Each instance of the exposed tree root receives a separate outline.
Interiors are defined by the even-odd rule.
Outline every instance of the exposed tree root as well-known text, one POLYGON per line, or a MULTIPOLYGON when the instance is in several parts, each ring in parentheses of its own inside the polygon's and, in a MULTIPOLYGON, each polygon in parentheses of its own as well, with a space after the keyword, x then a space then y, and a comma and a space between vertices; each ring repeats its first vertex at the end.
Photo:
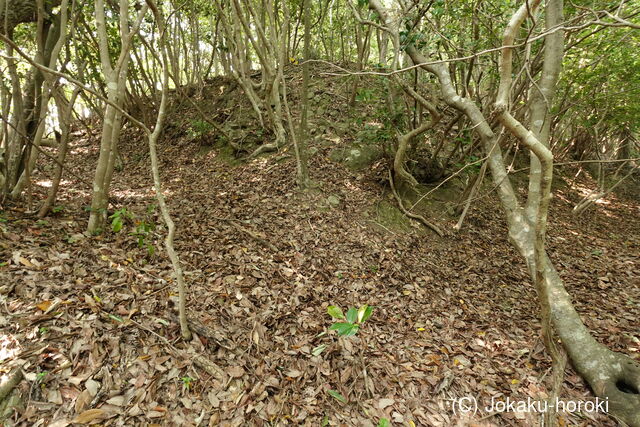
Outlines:
POLYGON ((391 171, 389 169, 389 180, 392 192, 400 208, 405 215, 420 222, 428 228, 432 230, 441 237, 445 235, 440 228, 434 224, 430 222, 422 216, 409 212, 404 206, 401 198, 396 191, 391 171))
POLYGON ((279 144, 275 143, 265 144, 264 144, 259 147, 250 154, 247 158, 248 160, 253 159, 258 156, 265 153, 277 151, 279 148, 279 144))

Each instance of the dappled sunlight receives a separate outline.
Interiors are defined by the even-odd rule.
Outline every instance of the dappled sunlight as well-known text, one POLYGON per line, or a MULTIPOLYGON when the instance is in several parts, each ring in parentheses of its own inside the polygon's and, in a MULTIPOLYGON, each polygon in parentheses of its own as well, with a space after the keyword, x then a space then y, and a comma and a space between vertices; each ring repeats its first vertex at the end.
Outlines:
POLYGON ((543 249, 549 261, 542 271, 554 331, 569 355, 586 354, 593 360, 573 364, 556 390, 563 400, 582 401, 609 387, 588 388, 614 365, 594 352, 593 342, 633 359, 640 357, 638 269, 640 241, 639 108, 638 33, 611 26, 617 13, 638 20, 628 3, 596 17, 554 1, 516 10, 511 2, 295 1, 171 2, 144 1, 96 2, 92 8, 29 0, 42 6, 20 20, 0 7, 0 34, 15 34, 15 47, 5 35, 0 67, 5 74, 0 99, 0 269, 0 424, 38 425, 460 425, 465 424, 536 425, 544 418, 556 423, 613 426, 607 414, 567 413, 547 418, 538 413, 501 413, 484 408, 488 403, 513 397, 541 401, 550 396, 552 362, 545 352, 534 248, 539 243, 533 225, 545 221, 543 249), (38 40, 62 46, 44 61, 57 71, 42 68, 38 40), (481 405, 463 418, 454 405, 463 395, 481 405), (531 158, 547 160, 545 145, 553 153, 551 178, 531 158), (552 31, 570 22, 572 34, 552 31))
POLYGON ((351 191, 362 191, 362 189, 352 181, 345 181, 344 185, 346 189, 350 190, 351 191))
MULTIPOLYGON (((123 189, 113 190, 112 193, 115 197, 122 199, 147 199, 155 195, 154 191, 152 187, 146 187, 148 188, 130 189, 123 189)), ((169 190, 164 190, 163 193, 166 197, 174 193, 169 190)))
MULTIPOLYGON (((22 347, 17 339, 13 335, 9 334, 0 334, 0 364, 2 364, 5 360, 14 358, 16 356, 22 351, 22 347)), ((1 380, 0 378, 0 384, 5 381, 4 374, 1 380)))

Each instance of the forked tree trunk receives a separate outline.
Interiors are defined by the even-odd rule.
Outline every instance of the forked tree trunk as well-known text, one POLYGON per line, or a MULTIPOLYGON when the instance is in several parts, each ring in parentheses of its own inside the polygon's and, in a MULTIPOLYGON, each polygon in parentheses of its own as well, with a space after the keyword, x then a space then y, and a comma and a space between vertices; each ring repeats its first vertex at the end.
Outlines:
POLYGON ((142 6, 133 25, 130 25, 128 17, 129 0, 120 0, 120 33, 121 43, 119 56, 113 65, 109 54, 104 2, 103 0, 96 0, 95 9, 96 21, 102 70, 107 84, 107 92, 110 103, 106 105, 105 109, 98 162, 93 183, 93 190, 90 214, 87 230, 94 233, 102 229, 107 217, 109 190, 117 153, 117 145, 121 131, 122 115, 121 111, 126 93, 126 85, 130 49, 132 44, 132 38, 137 32, 148 9, 147 5, 142 6))

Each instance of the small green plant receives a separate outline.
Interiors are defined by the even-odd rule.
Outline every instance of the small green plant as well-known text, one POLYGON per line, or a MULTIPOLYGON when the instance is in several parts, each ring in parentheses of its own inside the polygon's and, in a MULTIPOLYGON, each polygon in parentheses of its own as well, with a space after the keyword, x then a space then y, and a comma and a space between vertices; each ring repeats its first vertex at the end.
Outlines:
POLYGON ((151 235, 155 228, 155 224, 153 221, 153 215, 156 209, 156 205, 149 205, 146 210, 145 219, 137 221, 135 231, 131 233, 137 240, 138 247, 142 248, 146 248, 150 258, 155 252, 155 248, 152 242, 151 235))
POLYGON ((126 207, 122 208, 117 210, 108 218, 111 219, 111 226, 113 233, 117 233, 122 230, 126 221, 134 218, 134 215, 126 209, 126 207))
POLYGON ((130 233, 136 237, 139 248, 146 247, 149 257, 153 255, 155 251, 155 248, 151 242, 149 237, 151 233, 155 228, 155 224, 144 221, 140 221, 136 226, 135 232, 130 233))
POLYGON ((154 204, 147 208, 146 217, 145 219, 137 219, 135 214, 129 211, 124 207, 116 211, 109 217, 111 220, 111 228, 114 233, 120 232, 128 221, 133 221, 135 225, 135 230, 129 233, 129 234, 135 237, 137 241, 138 247, 147 249, 148 255, 151 256, 155 253, 155 248, 151 240, 151 234, 155 229, 155 224, 152 222, 151 217, 156 208, 154 204))
POLYGON ((191 138, 197 138, 207 134, 213 129, 213 126, 209 123, 203 120, 196 119, 192 121, 188 133, 191 138))
POLYGON ((45 327, 40 327, 38 331, 39 334, 41 335, 45 335, 47 332, 48 334, 49 328, 45 327))
POLYGON ((64 211, 65 209, 65 207, 61 205, 59 206, 55 206, 51 209, 52 213, 56 214, 64 211))
POLYGON ((390 421, 386 418, 381 418, 378 423, 377 426, 378 427, 389 427, 391 426, 390 421))
POLYGON ((339 307, 335 306, 329 306, 327 310, 329 315, 334 319, 339 320, 344 320, 341 322, 335 322, 328 328, 331 330, 336 330, 339 336, 347 337, 356 335, 358 331, 364 322, 369 319, 373 311, 373 307, 368 305, 364 305, 357 309, 354 307, 350 307, 345 315, 339 307))
POLYGON ((357 91, 356 96, 356 100, 360 102, 368 102, 374 99, 374 90, 372 89, 362 88, 357 91))
POLYGON ((181 380, 183 384, 184 388, 185 388, 188 390, 190 390, 194 381, 194 379, 193 378, 189 376, 184 376, 186 377, 182 377, 181 380))

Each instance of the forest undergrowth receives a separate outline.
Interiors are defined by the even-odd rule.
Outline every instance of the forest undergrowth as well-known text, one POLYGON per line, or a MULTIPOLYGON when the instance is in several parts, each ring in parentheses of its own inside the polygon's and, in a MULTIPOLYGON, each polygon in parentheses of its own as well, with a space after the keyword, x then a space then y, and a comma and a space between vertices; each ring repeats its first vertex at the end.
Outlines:
MULTIPOLYGON (((348 112, 346 102, 335 102, 342 84, 341 79, 316 73, 311 98, 322 111, 310 120, 313 136, 309 169, 315 188, 302 194, 295 187, 295 158, 288 149, 244 162, 244 144, 258 144, 269 136, 253 123, 240 91, 227 81, 213 81, 195 99, 202 112, 187 104, 173 107, 159 150, 165 191, 178 227, 175 243, 185 271, 190 319, 197 325, 193 341, 184 344, 173 314, 177 298, 170 266, 162 247, 162 229, 155 204, 148 158, 136 132, 128 128, 121 142, 124 167, 113 178, 109 229, 97 236, 84 234, 99 131, 78 124, 54 215, 38 221, 24 209, 7 204, 0 215, 1 363, 5 366, 21 366, 27 377, 16 390, 21 397, 17 419, 21 425, 36 425, 35 420, 49 420, 49 426, 97 423, 105 425, 377 425, 384 417, 394 425, 452 426, 535 425, 540 416, 532 413, 485 413, 493 398, 544 398, 551 364, 541 341, 536 294, 521 259, 506 239, 506 223, 488 184, 474 203, 460 233, 452 230, 458 218, 443 213, 434 220, 446 231, 443 239, 408 218, 393 224, 378 215, 380 205, 396 206, 377 170, 353 170, 332 158, 332 152, 358 139, 367 111, 348 112), (342 338, 326 331, 333 322, 326 309, 331 305, 347 308, 373 305, 373 314, 354 337, 342 338), (453 400, 468 396, 476 397, 482 409, 472 417, 454 412, 453 400), (194 351, 207 357, 222 370, 213 376, 194 365, 194 351), (199 116, 203 112, 222 126, 231 140, 224 139, 199 116)), ((640 361, 640 201, 612 193, 582 216, 574 217, 570 211, 596 183, 584 173, 574 180, 577 169, 565 167, 558 173, 550 215, 548 249, 586 325, 604 345, 640 361)), ((585 382, 568 367, 561 398, 581 401, 592 396, 585 382)), ((564 425, 616 425, 608 416, 584 413, 561 414, 564 425)), ((47 173, 34 176, 33 198, 45 197, 47 173)))

